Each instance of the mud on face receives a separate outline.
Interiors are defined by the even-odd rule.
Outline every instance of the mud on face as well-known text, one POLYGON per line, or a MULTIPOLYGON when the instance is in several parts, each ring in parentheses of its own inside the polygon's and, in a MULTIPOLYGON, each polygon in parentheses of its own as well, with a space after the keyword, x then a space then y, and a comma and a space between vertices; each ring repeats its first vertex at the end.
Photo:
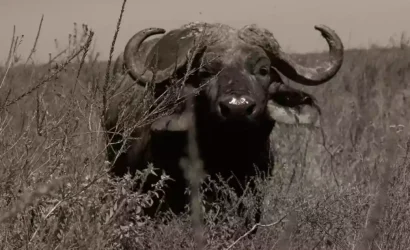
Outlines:
POLYGON ((229 122, 240 121, 255 122, 261 119, 265 113, 268 96, 268 90, 271 79, 271 64, 270 60, 264 51, 258 47, 239 43, 234 45, 230 43, 208 48, 203 55, 201 62, 201 66, 198 71, 198 77, 205 86, 203 94, 206 99, 209 106, 209 110, 215 118, 221 121, 229 122))

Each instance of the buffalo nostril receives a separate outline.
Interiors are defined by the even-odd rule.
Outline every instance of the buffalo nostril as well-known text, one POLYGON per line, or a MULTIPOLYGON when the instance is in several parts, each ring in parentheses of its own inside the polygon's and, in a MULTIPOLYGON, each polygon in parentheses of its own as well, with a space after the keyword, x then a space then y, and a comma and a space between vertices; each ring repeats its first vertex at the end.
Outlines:
POLYGON ((222 102, 220 103, 219 104, 220 112, 222 116, 227 117, 229 116, 230 112, 230 108, 222 102))
POLYGON ((254 113, 256 105, 255 103, 251 103, 251 105, 250 103, 246 109, 246 114, 248 115, 252 115, 254 113))

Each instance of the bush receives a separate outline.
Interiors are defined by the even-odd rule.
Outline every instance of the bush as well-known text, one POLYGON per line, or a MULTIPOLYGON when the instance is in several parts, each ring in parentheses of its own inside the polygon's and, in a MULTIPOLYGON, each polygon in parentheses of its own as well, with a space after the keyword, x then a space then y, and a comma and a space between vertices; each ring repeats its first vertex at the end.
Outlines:
MULTIPOLYGON (((209 208, 204 215, 205 249, 267 249, 288 247, 292 249, 374 249, 406 249, 410 244, 408 207, 410 203, 407 172, 410 168, 408 156, 410 142, 408 138, 409 103, 410 49, 401 44, 390 48, 376 47, 346 51, 342 69, 330 83, 313 88, 303 87, 305 91, 314 93, 322 109, 322 126, 318 129, 278 125, 271 136, 276 156, 273 176, 265 181, 259 180, 258 188, 266 192, 263 222, 255 236, 249 238, 240 226, 244 219, 234 214, 238 200, 243 198, 247 213, 253 213, 255 199, 260 198, 247 194, 243 197, 236 197, 229 187, 216 180, 207 182, 218 194, 218 199, 202 206, 209 208)), ((13 36, 9 59, 1 70, 0 95, 0 208, 1 214, 0 243, 3 249, 194 249, 196 243, 189 213, 179 216, 168 214, 160 219, 146 218, 141 212, 143 207, 149 206, 168 180, 165 174, 152 193, 135 192, 135 181, 128 176, 120 181, 108 178, 103 135, 100 120, 104 104, 104 96, 109 90, 106 80, 106 68, 113 68, 106 62, 100 61, 92 46, 93 32, 84 24, 80 34, 76 26, 70 37, 69 47, 56 53, 47 64, 37 65, 29 59, 23 64, 16 64, 22 57, 17 55, 20 37, 13 36)), ((328 52, 295 56, 300 62, 314 64, 328 52)), ((147 167, 147 172, 136 175, 136 180, 151 171, 147 167)))

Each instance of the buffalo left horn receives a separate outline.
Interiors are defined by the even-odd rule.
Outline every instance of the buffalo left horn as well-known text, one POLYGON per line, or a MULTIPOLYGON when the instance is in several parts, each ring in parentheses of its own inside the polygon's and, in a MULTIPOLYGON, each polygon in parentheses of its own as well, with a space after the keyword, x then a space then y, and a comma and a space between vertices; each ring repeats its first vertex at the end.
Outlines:
POLYGON ((328 81, 335 76, 341 67, 343 60, 344 50, 342 41, 335 31, 324 25, 316 25, 315 29, 320 31, 322 35, 326 40, 329 46, 329 59, 323 62, 318 67, 306 67, 297 63, 287 54, 283 52, 279 44, 271 32, 265 29, 258 28, 255 24, 243 27, 239 32, 239 37, 246 42, 263 48, 269 55, 272 61, 272 65, 284 75, 290 79, 301 84, 310 86, 319 85, 328 81))

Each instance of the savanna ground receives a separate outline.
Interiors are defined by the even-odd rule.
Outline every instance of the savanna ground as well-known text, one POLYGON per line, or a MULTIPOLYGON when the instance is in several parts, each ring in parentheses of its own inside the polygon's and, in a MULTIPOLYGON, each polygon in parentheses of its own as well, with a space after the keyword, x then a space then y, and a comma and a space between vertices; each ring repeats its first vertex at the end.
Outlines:
MULTIPOLYGON (((404 36, 386 47, 374 46, 369 49, 346 50, 343 66, 335 78, 328 83, 317 87, 302 87, 288 81, 291 85, 313 94, 322 108, 321 128, 278 125, 272 135, 272 143, 276 156, 273 177, 257 186, 267 192, 263 222, 253 238, 241 237, 245 232, 237 233, 243 220, 232 212, 238 200, 226 185, 216 184, 221 199, 211 205, 216 209, 204 214, 203 241, 205 249, 407 249, 410 245, 410 183, 407 176, 410 165, 408 155, 410 147, 408 122, 410 118, 410 89, 408 85, 410 78, 410 49, 404 36)), ((116 182, 108 178, 103 133, 100 117, 113 85, 106 78, 107 62, 98 60, 98 53, 93 48, 93 32, 83 25, 69 35, 69 46, 61 49, 56 40, 56 52, 50 55, 50 63, 35 65, 30 55, 20 55, 18 48, 20 42, 29 42, 14 34, 11 43, 9 58, 0 70, 0 249, 195 249, 201 228, 193 230, 190 214, 179 217, 169 215, 166 222, 144 218, 140 208, 147 206, 166 180, 158 184, 156 192, 146 194, 130 191, 133 181, 129 178, 116 182)), ((302 63, 313 64, 326 55, 325 53, 294 55, 302 63)), ((251 213, 254 197, 247 195, 243 198, 251 213)))

